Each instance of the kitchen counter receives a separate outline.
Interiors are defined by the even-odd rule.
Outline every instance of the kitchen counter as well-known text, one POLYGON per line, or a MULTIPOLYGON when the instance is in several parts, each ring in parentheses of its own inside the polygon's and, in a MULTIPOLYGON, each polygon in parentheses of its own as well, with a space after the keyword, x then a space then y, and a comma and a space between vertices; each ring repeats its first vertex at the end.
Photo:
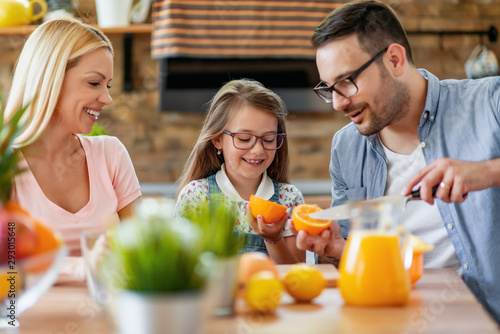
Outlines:
MULTIPOLYGON (((285 293, 274 315, 264 316, 250 313, 243 299, 238 299, 236 306, 237 315, 232 317, 211 318, 203 324, 201 333, 213 334, 236 333, 366 333, 482 333, 500 333, 498 325, 480 305, 464 283, 452 269, 428 269, 412 291, 408 305, 404 307, 380 308, 362 308, 345 306, 338 289, 329 286, 312 304, 297 304, 285 293)), ((17 333, 23 334, 74 333, 104 334, 113 332, 107 323, 103 308, 91 299, 85 285, 56 285, 40 299, 38 303, 19 318, 21 325, 17 333)))

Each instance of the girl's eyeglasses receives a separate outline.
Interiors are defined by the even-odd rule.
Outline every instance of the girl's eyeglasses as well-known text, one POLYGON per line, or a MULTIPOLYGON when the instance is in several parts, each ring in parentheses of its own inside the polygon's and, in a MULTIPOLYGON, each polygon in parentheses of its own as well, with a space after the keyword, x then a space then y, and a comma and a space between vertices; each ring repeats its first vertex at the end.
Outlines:
POLYGON ((232 133, 224 129, 223 133, 232 137, 233 144, 236 149, 245 150, 252 149, 255 145, 259 138, 264 149, 269 150, 275 150, 279 149, 282 145, 286 136, 286 133, 270 134, 262 136, 257 136, 252 134, 246 133, 232 133))

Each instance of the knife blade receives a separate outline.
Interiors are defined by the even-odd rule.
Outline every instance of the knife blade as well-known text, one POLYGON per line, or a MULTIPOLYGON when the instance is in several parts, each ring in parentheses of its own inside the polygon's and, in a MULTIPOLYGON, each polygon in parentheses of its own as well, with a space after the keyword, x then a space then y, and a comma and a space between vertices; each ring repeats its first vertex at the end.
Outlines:
MULTIPOLYGON (((385 202, 401 203, 404 207, 408 201, 413 200, 420 200, 420 187, 419 189, 412 191, 410 195, 406 196, 400 195, 395 195, 385 196, 373 199, 368 200, 356 201, 336 206, 326 209, 312 213, 309 217, 314 219, 335 220, 349 219, 351 216, 351 210, 353 206, 357 203, 361 204, 370 202, 375 204, 378 202, 382 203, 385 202)), ((435 196, 438 186, 434 186, 432 189, 432 195, 435 196)))

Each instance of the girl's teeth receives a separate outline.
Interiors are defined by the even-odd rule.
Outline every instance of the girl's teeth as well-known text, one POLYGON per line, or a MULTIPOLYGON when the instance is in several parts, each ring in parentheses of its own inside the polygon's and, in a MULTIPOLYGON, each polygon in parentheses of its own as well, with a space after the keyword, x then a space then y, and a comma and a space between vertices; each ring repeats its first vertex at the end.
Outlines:
POLYGON ((252 160, 246 159, 246 161, 253 164, 257 164, 262 162, 264 160, 252 160))

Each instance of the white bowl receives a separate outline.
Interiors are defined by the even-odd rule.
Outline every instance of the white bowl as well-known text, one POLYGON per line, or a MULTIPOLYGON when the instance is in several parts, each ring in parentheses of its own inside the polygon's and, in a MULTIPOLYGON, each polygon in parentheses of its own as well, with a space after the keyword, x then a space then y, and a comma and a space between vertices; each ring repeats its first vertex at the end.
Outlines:
POLYGON ((46 291, 48 291, 57 279, 59 270, 67 253, 66 247, 62 244, 60 247, 52 251, 15 261, 15 264, 9 263, 0 265, 0 275, 5 281, 9 277, 15 275, 17 279, 21 278, 22 281, 20 289, 15 286, 11 286, 10 291, 4 299, 0 301, 0 329, 10 328, 19 326, 18 318, 24 312, 35 304, 46 291))

